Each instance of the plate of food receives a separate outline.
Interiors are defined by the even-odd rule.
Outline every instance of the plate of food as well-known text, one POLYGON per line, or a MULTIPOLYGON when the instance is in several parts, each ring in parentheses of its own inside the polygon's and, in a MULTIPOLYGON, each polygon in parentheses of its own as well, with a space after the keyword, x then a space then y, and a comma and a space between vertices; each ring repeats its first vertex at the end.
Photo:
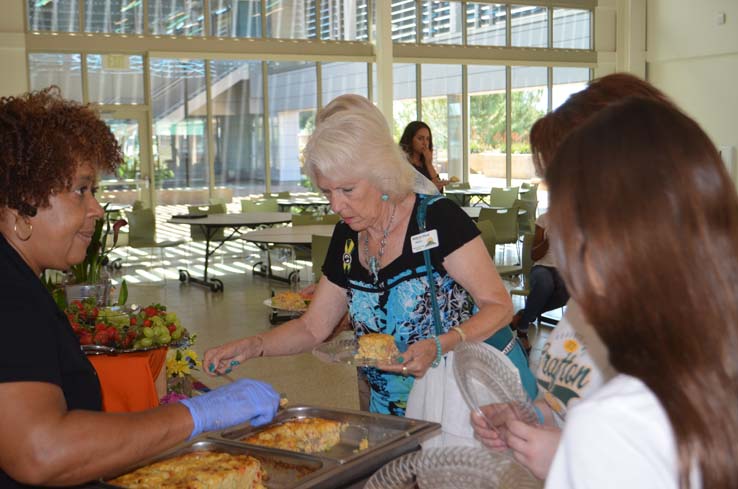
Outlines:
POLYGON ((538 424, 538 419, 530 399, 522 384, 518 370, 507 356, 500 351, 484 343, 463 342, 454 349, 454 358, 453 371, 462 396, 471 410, 483 416, 480 407, 492 404, 505 404, 518 419, 532 425, 538 424))
POLYGON ((543 484, 506 452, 494 452, 483 448, 467 447, 443 447, 413 452, 400 457, 386 464, 373 475, 366 484, 365 489, 502 489, 540 489, 543 484))
POLYGON ((263 303, 268 307, 279 310, 293 312, 302 312, 306 311, 312 298, 312 294, 306 294, 298 292, 286 291, 275 295, 271 298, 265 299, 263 303))
POLYGON ((397 358, 401 356, 393 337, 387 334, 371 333, 360 336, 359 339, 340 337, 328 342, 320 344, 313 349, 313 355, 328 363, 342 363, 354 366, 379 366, 397 363, 397 358))

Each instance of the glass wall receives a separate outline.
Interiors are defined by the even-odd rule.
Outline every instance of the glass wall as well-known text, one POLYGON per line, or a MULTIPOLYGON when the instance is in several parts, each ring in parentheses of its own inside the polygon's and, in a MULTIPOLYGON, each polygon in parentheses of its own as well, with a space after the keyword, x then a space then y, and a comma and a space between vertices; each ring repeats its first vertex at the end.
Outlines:
POLYGON ((300 158, 301 153, 314 128, 317 105, 317 92, 315 63, 305 62, 282 62, 268 61, 269 109, 271 170, 271 188, 273 192, 286 191, 306 191, 309 186, 308 178, 303 175, 300 158))
POLYGON ((218 60, 210 62, 214 141, 214 173, 216 186, 228 186, 234 190, 234 195, 245 195, 264 192, 266 177, 266 162, 264 151, 263 79, 261 61, 218 60))
POLYGON ((467 2, 466 7, 466 16, 467 44, 471 45, 506 46, 506 21, 507 17, 506 6, 503 4, 489 4, 483 3, 467 2))
POLYGON ((421 69, 422 119, 431 129, 433 137, 433 152, 434 164, 438 173, 459 175, 463 169, 462 124, 462 98, 461 65, 422 64, 421 69))
POLYGON ((396 141, 399 141, 406 125, 411 122, 418 119, 417 93, 416 86, 416 64, 401 64, 397 63, 393 65, 393 117, 394 119, 393 132, 396 141))
POLYGON ((153 131, 154 146, 153 157, 156 184, 158 188, 207 187, 209 182, 209 169, 207 147, 207 99, 205 81, 205 62, 201 60, 188 60, 151 58, 151 76, 153 131))
MULTIPOLYGON (((368 69, 376 86, 377 79, 369 45, 370 18, 379 0, 150 0, 146 2, 119 0, 27 0, 28 31, 54 31, 60 35, 47 37, 48 49, 28 53, 29 77, 32 90, 58 84, 66 98, 132 110, 141 115, 147 134, 135 136, 154 141, 141 158, 153 158, 148 167, 157 188, 228 186, 236 196, 266 191, 306 190, 307 181, 301 169, 300 154, 314 127, 316 109, 343 93, 369 94, 368 69), (123 54, 97 46, 93 35, 88 50, 76 54, 55 46, 55 39, 64 38, 66 32, 104 34, 105 39, 120 34, 165 35, 169 44, 155 51, 123 54), (247 48, 234 54, 233 38, 248 38, 238 44, 247 48), (194 50, 193 44, 217 48, 194 50), (268 52, 277 44, 279 54, 268 52), (182 52, 173 49, 181 40, 182 52)), ((398 141, 406 124, 421 117, 433 128, 436 164, 442 174, 499 185, 533 179, 528 140, 530 125, 550 107, 555 108, 588 81, 593 62, 580 63, 583 67, 557 67, 555 47, 591 52, 593 11, 550 6, 488 1, 391 0, 391 32, 394 43, 405 43, 393 69, 393 137, 398 141), (505 63, 506 47, 533 47, 530 62, 505 63), (434 50, 472 54, 466 63, 453 62, 449 56, 434 58, 434 50), (499 64, 487 65, 479 51, 504 58, 499 64), (510 120, 506 120, 507 97, 511 97, 510 120)), ((111 116, 110 122, 121 136, 134 133, 132 119, 111 116)))
POLYGON ((485 179, 491 179, 494 186, 505 186, 506 180, 506 68, 502 66, 479 66, 471 65, 467 69, 469 102, 468 145, 469 149, 468 164, 470 181, 475 184, 485 179))
POLYGON ((87 66, 88 94, 88 102, 103 104, 124 104, 139 105, 144 103, 143 57, 136 55, 132 56, 119 54, 90 54, 86 56, 87 66))
POLYGON ((30 83, 31 90, 39 90, 54 85, 59 87, 63 97, 81 102, 83 101, 82 90, 82 79, 81 58, 80 54, 44 53, 31 53, 28 57, 29 61, 30 83))
POLYGON ((367 71, 368 63, 333 62, 333 63, 321 63, 322 79, 322 106, 326 105, 337 96, 350 93, 368 96, 367 71))
POLYGON ((513 186, 535 177, 529 142, 530 129, 534 122, 547 113, 548 101, 548 69, 544 67, 511 67, 511 134, 512 172, 510 176, 513 186))

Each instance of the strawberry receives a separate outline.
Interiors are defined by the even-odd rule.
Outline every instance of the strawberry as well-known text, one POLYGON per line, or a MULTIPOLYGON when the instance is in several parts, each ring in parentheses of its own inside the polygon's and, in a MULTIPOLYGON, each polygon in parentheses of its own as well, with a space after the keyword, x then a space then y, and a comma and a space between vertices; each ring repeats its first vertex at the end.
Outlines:
POLYGON ((148 319, 145 319, 143 322, 143 327, 151 327, 152 323, 152 321, 148 319))
POLYGON ((98 332, 104 331, 107 329, 107 325, 105 323, 101 322, 100 322, 95 325, 95 331, 98 332))
POLYGON ((149 306, 144 309, 144 311, 146 316, 148 317, 152 317, 158 314, 158 310, 154 307, 153 306, 149 306))
POLYGON ((110 339, 108 334, 107 331, 97 331, 94 336, 94 343, 97 344, 102 345, 106 345, 108 344, 110 339))
POLYGON ((137 317, 134 316, 130 318, 130 325, 135 326, 137 323, 137 317))
POLYGON ((93 339, 92 335, 87 332, 85 332, 80 335, 79 340, 79 341, 81 345, 87 345, 92 344, 93 340, 93 339))
POLYGON ((167 328, 171 334, 173 332, 176 330, 176 325, 172 323, 171 322, 168 326, 167 324, 167 328))

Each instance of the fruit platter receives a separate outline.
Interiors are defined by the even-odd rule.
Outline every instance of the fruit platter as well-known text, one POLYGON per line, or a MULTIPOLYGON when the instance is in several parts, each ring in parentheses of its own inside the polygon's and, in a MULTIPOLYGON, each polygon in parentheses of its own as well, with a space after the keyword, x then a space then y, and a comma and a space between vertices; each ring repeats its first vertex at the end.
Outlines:
POLYGON ((92 301, 83 301, 75 300, 68 305, 65 311, 73 331, 78 337, 82 350, 90 354, 120 353, 146 350, 164 347, 178 347, 190 342, 189 333, 181 324, 175 313, 167 311, 166 306, 154 304, 144 307, 134 306, 121 306, 99 307, 92 301))

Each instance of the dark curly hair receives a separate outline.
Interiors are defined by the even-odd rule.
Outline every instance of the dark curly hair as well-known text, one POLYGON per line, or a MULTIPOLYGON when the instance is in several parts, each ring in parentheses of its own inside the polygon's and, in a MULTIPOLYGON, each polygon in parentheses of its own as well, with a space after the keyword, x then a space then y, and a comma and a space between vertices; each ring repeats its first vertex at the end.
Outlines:
POLYGON ((55 193, 70 189, 75 172, 80 164, 87 163, 99 171, 112 172, 123 162, 120 146, 108 127, 99 117, 95 110, 85 105, 63 99, 57 86, 15 97, 0 97, 0 212, 5 208, 11 208, 26 216, 34 216, 37 208, 49 206, 49 197, 55 193))

